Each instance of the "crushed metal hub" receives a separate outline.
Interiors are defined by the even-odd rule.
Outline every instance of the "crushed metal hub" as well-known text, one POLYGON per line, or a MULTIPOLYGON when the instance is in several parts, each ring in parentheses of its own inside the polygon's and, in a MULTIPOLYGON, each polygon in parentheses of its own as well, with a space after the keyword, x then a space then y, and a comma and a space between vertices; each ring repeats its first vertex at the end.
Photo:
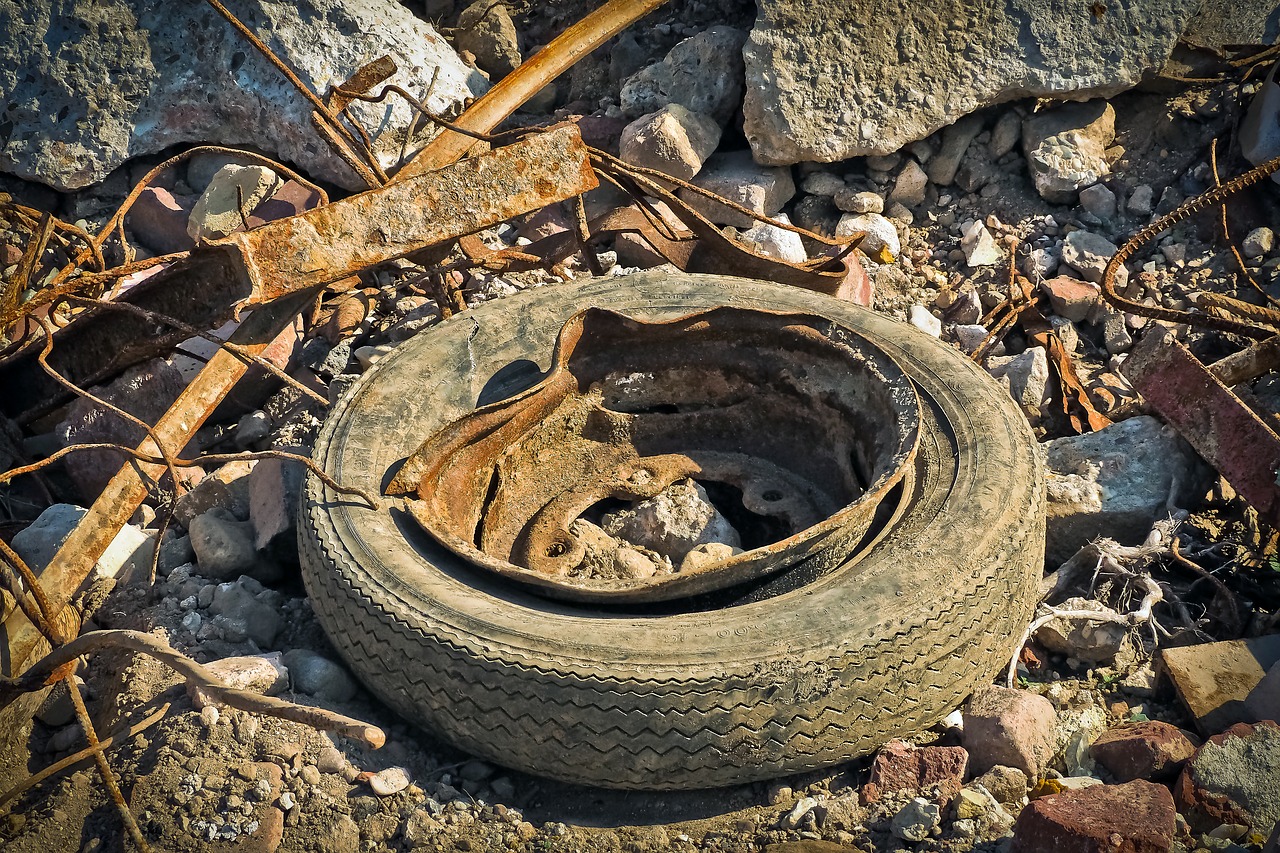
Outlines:
POLYGON ((458 419, 427 439, 400 469, 386 493, 406 496, 410 513, 433 538, 474 564, 567 599, 622 602, 667 600, 735 585, 805 562, 827 568, 846 559, 867 533, 879 502, 903 480, 915 457, 920 407, 913 385, 891 359, 849 330, 817 316, 722 307, 668 322, 648 323, 595 307, 571 317, 559 333, 550 373, 533 388, 458 419), (609 508, 652 498, 687 477, 704 486, 717 506, 740 530, 746 552, 684 563, 658 573, 599 573, 599 536, 581 523, 609 508))

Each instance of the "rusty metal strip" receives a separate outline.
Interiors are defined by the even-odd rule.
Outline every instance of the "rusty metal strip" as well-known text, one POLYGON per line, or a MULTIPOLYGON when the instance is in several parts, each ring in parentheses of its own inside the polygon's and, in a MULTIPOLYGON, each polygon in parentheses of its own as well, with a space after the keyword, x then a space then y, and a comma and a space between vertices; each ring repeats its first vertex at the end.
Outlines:
POLYGON ((1164 327, 1156 327, 1142 337, 1120 370, 1158 413, 1170 424, 1272 525, 1280 526, 1280 437, 1247 406, 1164 327))
MULTIPOLYGON (((576 125, 564 125, 411 180, 401 181, 215 241, 193 250, 189 257, 131 289, 121 299, 201 328, 215 328, 231 316, 234 308, 269 302, 286 294, 340 280, 357 271, 478 230, 592 189, 597 183, 576 125)), ((83 387, 99 382, 138 362, 164 352, 189 336, 185 331, 162 327, 146 319, 99 311, 77 320, 59 333, 49 363, 72 382, 83 387)), ((65 391, 42 371, 31 352, 0 366, 0 387, 7 388, 0 409, 22 422, 54 409, 66 396, 65 391)))

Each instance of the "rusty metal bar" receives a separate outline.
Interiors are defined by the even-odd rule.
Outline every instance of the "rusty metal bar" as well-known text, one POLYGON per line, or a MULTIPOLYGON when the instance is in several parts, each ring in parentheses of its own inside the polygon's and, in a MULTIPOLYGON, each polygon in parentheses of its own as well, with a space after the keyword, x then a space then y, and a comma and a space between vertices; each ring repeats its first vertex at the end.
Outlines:
MULTIPOLYGON (((234 309, 268 302, 291 292, 337 281, 357 271, 470 233, 594 188, 597 183, 576 125, 564 125, 442 169, 370 191, 198 247, 186 258, 129 290, 121 299, 201 328, 215 328, 230 318, 234 309)), ((91 312, 60 331, 48 362, 65 377, 82 388, 99 382, 138 362, 166 351, 189 336, 184 332, 138 317, 100 310, 91 312)), ((22 423, 57 408, 67 393, 39 367, 31 351, 0 366, 0 386, 6 389, 0 409, 22 423)))
MULTIPOLYGON (((477 133, 488 133, 547 85, 618 32, 664 4, 668 0, 611 0, 572 25, 503 79, 462 113, 453 124, 465 130, 477 133)), ((435 170, 468 154, 477 145, 484 145, 471 136, 444 129, 391 179, 399 181, 435 170)))
MULTIPOLYGON (((56 553, 40 577, 40 582, 55 611, 63 612, 103 552, 144 499, 154 481, 167 471, 163 465, 134 462, 123 465, 56 553)), ((247 371, 248 365, 225 349, 219 349, 156 425, 154 431, 167 448, 182 448, 221 402, 229 388, 247 371)), ((298 292, 253 312, 230 338, 253 354, 260 354, 315 296, 315 289, 298 292)), ((8 652, 0 662, 0 672, 9 677, 20 673, 40 640, 39 633, 18 609, 5 620, 0 641, 0 653, 8 652)), ((140 453, 157 456, 156 445, 148 438, 137 447, 140 453)))
POLYGON ((1172 330, 1159 325, 1143 336, 1120 369, 1153 408, 1171 425, 1272 525, 1280 527, 1280 437, 1184 346, 1175 339, 1172 330))

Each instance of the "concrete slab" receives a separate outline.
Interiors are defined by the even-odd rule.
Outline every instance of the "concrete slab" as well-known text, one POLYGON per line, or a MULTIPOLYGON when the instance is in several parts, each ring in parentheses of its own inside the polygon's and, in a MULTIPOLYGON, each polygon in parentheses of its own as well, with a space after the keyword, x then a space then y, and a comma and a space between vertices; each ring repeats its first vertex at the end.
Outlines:
POLYGON ((1207 736, 1217 734, 1237 722, 1257 722, 1259 718, 1253 714, 1246 700, 1271 668, 1280 662, 1280 633, 1246 640, 1236 640, 1168 649, 1162 652, 1163 663, 1182 701, 1195 718, 1200 731, 1207 736))

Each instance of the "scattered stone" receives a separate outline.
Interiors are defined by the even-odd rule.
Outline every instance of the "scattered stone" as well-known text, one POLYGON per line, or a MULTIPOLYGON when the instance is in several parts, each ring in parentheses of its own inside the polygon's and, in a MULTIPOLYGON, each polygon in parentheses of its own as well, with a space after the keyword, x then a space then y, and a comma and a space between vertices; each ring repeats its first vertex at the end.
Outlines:
POLYGON ((951 329, 962 349, 965 353, 973 353, 987 337, 989 331, 985 326, 978 324, 958 324, 951 329))
POLYGON ((320 196, 318 192, 293 180, 286 180, 272 196, 258 205, 248 219, 249 229, 258 227, 266 222, 293 216, 320 205, 320 196))
POLYGON ((941 144, 939 150, 927 165, 927 175, 930 181, 942 188, 953 183, 962 161, 972 141, 982 129, 982 118, 977 115, 966 115, 943 129, 941 133, 941 144))
MULTIPOLYGON (((692 183, 766 216, 774 216, 795 193, 795 187, 789 169, 760 166, 753 161, 749 151, 712 154, 692 183)), ((716 224, 727 225, 745 229, 753 226, 757 220, 683 188, 679 193, 681 199, 716 224)))
POLYGON ((271 196, 282 185, 282 179, 272 170, 263 166, 239 166, 229 164, 220 169, 193 208, 187 227, 187 234, 196 242, 222 237, 246 227, 248 217, 257 206, 271 196))
POLYGON ((1081 190, 1079 196, 1080 206, 1087 212, 1103 222, 1108 222, 1115 218, 1117 211, 1117 202, 1116 195, 1104 184, 1098 183, 1081 190))
POLYGON ((1139 779, 1159 781, 1175 776, 1197 746, 1177 727, 1161 721, 1148 721, 1121 725, 1104 732, 1090 747, 1092 756, 1120 783, 1139 779))
MULTIPOLYGON (((88 512, 85 508, 69 504, 53 504, 45 509, 35 521, 14 535, 10 543, 13 549, 26 563, 39 576, 80 521, 88 512)), ((94 565, 85 585, 101 580, 114 578, 120 583, 147 578, 150 572, 155 536, 131 524, 124 524, 94 565)))
POLYGON ((1167 788, 1144 781, 1134 781, 1121 785, 1099 785, 1036 799, 1023 809, 1015 824, 1010 853, 1038 853, 1049 850, 1102 852, 1122 850, 1137 853, 1167 853, 1171 850, 1175 828, 1175 807, 1167 788))
MULTIPOLYGON (((72 699, 66 680, 58 680, 52 687, 35 714, 35 718, 47 726, 57 728, 70 724, 76 717, 75 705, 72 699)), ((82 678, 74 676, 75 687, 81 694, 82 698, 86 698, 87 688, 82 678)))
POLYGON ((475 57, 477 65, 488 73, 491 79, 496 82, 520 66, 522 62, 515 25, 505 4, 491 0, 477 0, 462 11, 458 18, 454 42, 460 50, 468 51, 475 57))
POLYGON ((1046 442, 1048 502, 1047 558, 1049 565, 1059 565, 1102 531, 1122 544, 1136 544, 1144 540, 1154 521, 1165 516, 1172 491, 1175 504, 1184 505, 1200 490, 1204 474, 1197 456, 1174 431, 1150 416, 1137 416, 1086 435, 1065 437, 1046 442))
POLYGON ((899 173, 895 181, 894 186, 889 195, 889 200, 898 202, 908 207, 916 207, 925 201, 927 188, 929 180, 925 170, 913 159, 908 159, 905 165, 899 173))
POLYGON ((908 311, 908 322, 920 330, 936 338, 941 336, 942 330, 942 321, 936 317, 925 307, 917 304, 910 307, 908 311))
POLYGON ((1048 388, 1049 373, 1047 355, 1042 347, 1031 347, 1014 357, 998 369, 999 376, 1007 380, 1010 395, 1018 405, 1032 412, 1037 411, 1049 401, 1048 388))
MULTIPOLYGON (((264 695, 275 696, 289 685, 289 672, 282 662, 280 652, 274 652, 270 654, 241 656, 225 658, 204 664, 207 670, 223 684, 231 688, 250 691, 264 695)), ((196 709, 202 709, 211 701, 204 691, 192 684, 188 684, 188 693, 196 709)))
POLYGON ((971 773, 983 773, 998 764, 1023 770, 1029 778, 1039 778, 1055 750, 1054 729, 1056 718, 1053 706, 1045 697, 1023 691, 998 687, 986 687, 973 695, 964 709, 963 745, 969 752, 971 773))
POLYGON ((976 289, 966 289, 954 295, 954 301, 945 309, 945 316, 948 321, 961 325, 967 325, 976 324, 982 315, 983 311, 980 297, 976 289))
POLYGON ((1208 832, 1222 823, 1247 825, 1253 833, 1267 838, 1280 820, 1280 725, 1270 720, 1255 724, 1239 723, 1208 739, 1187 762, 1174 790, 1178 808, 1195 830, 1208 832))
MULTIPOLYGON (((251 579, 243 577, 233 582, 220 583, 216 587, 209 610, 212 614, 221 617, 225 634, 227 626, 233 626, 261 648, 269 648, 274 642, 282 627, 281 617, 275 608, 258 597, 256 593, 261 590, 261 585, 251 579)), ((292 668, 286 658, 285 665, 293 676, 292 668)))
POLYGON ((152 186, 144 189, 126 215, 126 224, 140 244, 153 251, 162 254, 190 250, 195 243, 187 232, 187 224, 196 200, 193 196, 176 196, 168 189, 152 186))
POLYGON ((890 825, 890 831, 894 837, 912 842, 920 842, 929 837, 933 829, 939 826, 941 821, 941 813, 938 805, 926 799, 916 797, 894 815, 890 825))
POLYGON ((896 226, 884 216, 874 213, 856 214, 848 213, 841 217, 836 230, 837 236, 847 236, 861 231, 866 235, 858 247, 864 254, 874 258, 882 249, 887 251, 892 258, 897 258, 901 252, 900 238, 896 226))
POLYGON ((1100 99, 1083 103, 1073 103, 1053 108, 1029 117, 1023 124, 1023 142, 1024 152, 1037 191, 1047 201, 1070 204, 1076 201, 1079 190, 1096 183, 1111 173, 1104 153, 1115 137, 1115 113, 1110 104, 1100 99))
POLYGON ((1260 259, 1271 252, 1275 243, 1275 233, 1268 227, 1258 227, 1249 232, 1241 244, 1241 251, 1246 258, 1253 259, 1260 259))
POLYGON ((729 522, 711 503, 704 488, 693 480, 682 480, 674 483, 653 498, 641 502, 630 508, 607 514, 603 517, 601 526, 610 534, 633 544, 653 551, 669 559, 678 566, 693 549, 706 543, 719 543, 740 549, 742 544, 738 533, 729 522))
POLYGON ((885 203, 883 197, 877 193, 869 191, 859 191, 852 188, 845 188, 834 193, 834 200, 836 207, 843 211, 857 213, 883 213, 885 209, 885 203))
POLYGON ((938 788, 938 804, 945 807, 962 787, 968 756, 963 747, 948 747, 930 746, 919 748, 900 740, 892 740, 877 753, 871 768, 870 777, 859 793, 860 802, 865 805, 874 803, 891 794, 922 792, 934 786, 938 788))
MULTIPOLYGON (((8 23, 0 65, 0 88, 13 108, 5 112, 8 142, 0 153, 0 170, 65 191, 97 184, 131 157, 159 153, 180 144, 214 142, 228 146, 253 146, 318 178, 352 189, 365 189, 353 171, 317 137, 309 117, 314 108, 208 4, 175 5, 157 0, 87 0, 39 14, 24 14, 16 0, 6 0, 1 15, 8 23)), ((352 5, 342 0, 320 0, 308 4, 264 0, 246 21, 311 91, 323 93, 375 57, 389 53, 399 70, 388 81, 416 94, 431 91, 427 106, 436 114, 448 114, 488 88, 480 74, 466 68, 436 31, 401 3, 352 5)), ((373 134, 375 151, 384 169, 400 162, 403 135, 414 109, 394 97, 377 104, 352 103, 351 110, 358 122, 373 134)), ((409 145, 414 153, 435 130, 429 128, 409 145)))
POLYGON ((243 574, 253 574, 259 569, 259 558, 253 542, 253 529, 251 523, 238 521, 225 510, 214 508, 192 519, 188 527, 191 544, 203 575, 215 580, 231 579, 243 574))
POLYGON ((1132 215, 1143 218, 1150 217, 1154 209, 1154 191, 1150 185, 1140 183, 1133 191, 1127 200, 1126 209, 1132 215))
POLYGON ((973 780, 975 784, 984 788, 1002 804, 1021 805, 1025 800, 1028 787, 1028 778, 1025 772, 1017 768, 997 764, 973 780))
MULTIPOLYGON (((748 230, 741 232, 738 236, 741 241, 750 244, 758 253, 794 264, 802 263, 808 258, 802 240, 799 234, 766 222, 758 222, 748 230)), ((790 224, 790 220, 786 215, 780 213, 774 218, 778 221, 790 224)))
POLYGON ((369 784, 374 793, 383 797, 394 795, 406 789, 411 781, 407 770, 402 767, 391 767, 373 774, 369 779, 369 784))
MULTIPOLYGON (((1181 700, 1195 718, 1201 733, 1212 735, 1222 731, 1234 723, 1257 721, 1246 704, 1250 695, 1271 669, 1280 663, 1280 633, 1243 640, 1234 640, 1162 649, 1161 654, 1164 666, 1181 700)), ((1273 719, 1279 711, 1272 710, 1264 719, 1273 719)))
POLYGON ((723 127, 727 124, 742 102, 743 86, 742 50, 747 34, 730 26, 716 25, 675 45, 663 60, 640 70, 623 83, 619 97, 623 112, 631 118, 657 111, 671 103, 677 103, 694 112, 709 115, 723 127))
MULTIPOLYGON (((977 782, 973 782, 963 788, 954 801, 954 813, 958 819, 972 821, 977 827, 998 827, 1005 830, 1013 824, 1014 818, 985 786, 977 782)), ((1024 795, 1019 795, 1018 804, 1024 799, 1024 795)))
POLYGON ((1014 149, 1021 137, 1022 131, 1022 117, 1014 110, 1008 110, 1002 114, 993 127, 988 145, 988 152, 993 161, 999 160, 1014 149))
MULTIPOLYGON (((1097 284, 1101 284, 1106 266, 1118 249, 1114 244, 1100 235, 1084 230, 1077 230, 1068 235, 1064 241, 1061 260, 1080 272, 1087 281, 1097 284)), ((1122 264, 1117 270, 1116 279, 1117 287, 1123 288, 1128 279, 1127 271, 1122 264)))
POLYGON ((1095 600, 1073 596, 1054 607, 1067 611, 1095 613, 1101 618, 1086 616, 1057 616, 1037 630, 1034 639, 1048 650, 1069 656, 1088 663, 1109 663, 1116 657, 1130 629, 1117 612, 1095 600))
POLYGON ((257 449, 258 445, 269 437, 272 429, 272 423, 269 415, 259 409, 243 415, 238 422, 234 435, 235 444, 242 449, 257 449))
POLYGON ((816 171, 805 176, 801 182, 801 189, 807 194, 825 197, 833 197, 847 188, 844 181, 837 175, 824 171, 816 171))
POLYGON ((1133 338, 1129 331, 1124 313, 1108 308, 1103 316, 1103 342, 1108 353, 1116 355, 1128 352, 1133 347, 1133 338))
POLYGON ((961 247, 964 253, 966 264, 971 268, 996 265, 1003 259, 1003 253, 983 222, 975 221, 962 233, 961 247))
POLYGON ((349 700, 357 693, 358 685, 344 667, 317 653, 303 649, 294 649, 284 654, 284 663, 288 670, 294 690, 328 702, 340 703, 349 700))
POLYGON ((306 469, 302 462, 278 458, 260 459, 248 477, 249 505, 255 548, 276 560, 285 561, 297 558, 296 523, 303 479, 306 469))
POLYGON ((1049 248, 1037 248, 1029 252, 1023 264, 1023 270, 1026 275, 1036 281, 1053 276, 1058 269, 1061 260, 1060 251, 1049 248))
POLYGON ((721 126, 709 116, 693 112, 677 103, 671 103, 656 112, 638 118, 623 130, 619 145, 621 158, 635 165, 656 170, 686 181, 695 176, 717 147, 721 136, 721 126))
POLYGON ((1066 775, 1060 782, 1068 787, 1092 784, 1101 784, 1101 780, 1092 777, 1096 764, 1088 748, 1107 728, 1106 712, 1098 705, 1087 705, 1083 707, 1074 707, 1059 711, 1054 737, 1059 745, 1059 754, 1055 756, 1054 767, 1066 775), (1077 782, 1081 779, 1089 779, 1089 782, 1077 782))
MULTIPOLYGON (((96 397, 121 409, 147 423, 155 423, 178 397, 185 384, 179 371, 170 363, 161 359, 154 359, 129 368, 112 382, 89 389, 96 397)), ((86 398, 76 398, 56 431, 64 446, 105 442, 134 448, 146 434, 143 429, 86 398)), ((96 498, 126 459, 119 451, 94 449, 78 451, 66 457, 62 464, 86 501, 96 498)))
POLYGON ((795 803, 793 807, 782 817, 779 824, 781 828, 793 830, 799 827, 818 805, 818 801, 812 797, 803 797, 795 803))
POLYGON ((1048 295, 1053 313, 1073 322, 1081 322, 1087 319, 1092 311, 1097 307, 1101 299, 1101 292, 1099 286, 1068 276, 1057 276, 1050 279, 1042 280, 1038 287, 1048 295))
POLYGON ((210 474, 203 477, 197 485, 177 499, 174 511, 176 520, 187 528, 195 517, 216 507, 225 510, 237 520, 244 521, 249 520, 249 485, 248 476, 257 462, 251 460, 236 460, 224 464, 210 474))

